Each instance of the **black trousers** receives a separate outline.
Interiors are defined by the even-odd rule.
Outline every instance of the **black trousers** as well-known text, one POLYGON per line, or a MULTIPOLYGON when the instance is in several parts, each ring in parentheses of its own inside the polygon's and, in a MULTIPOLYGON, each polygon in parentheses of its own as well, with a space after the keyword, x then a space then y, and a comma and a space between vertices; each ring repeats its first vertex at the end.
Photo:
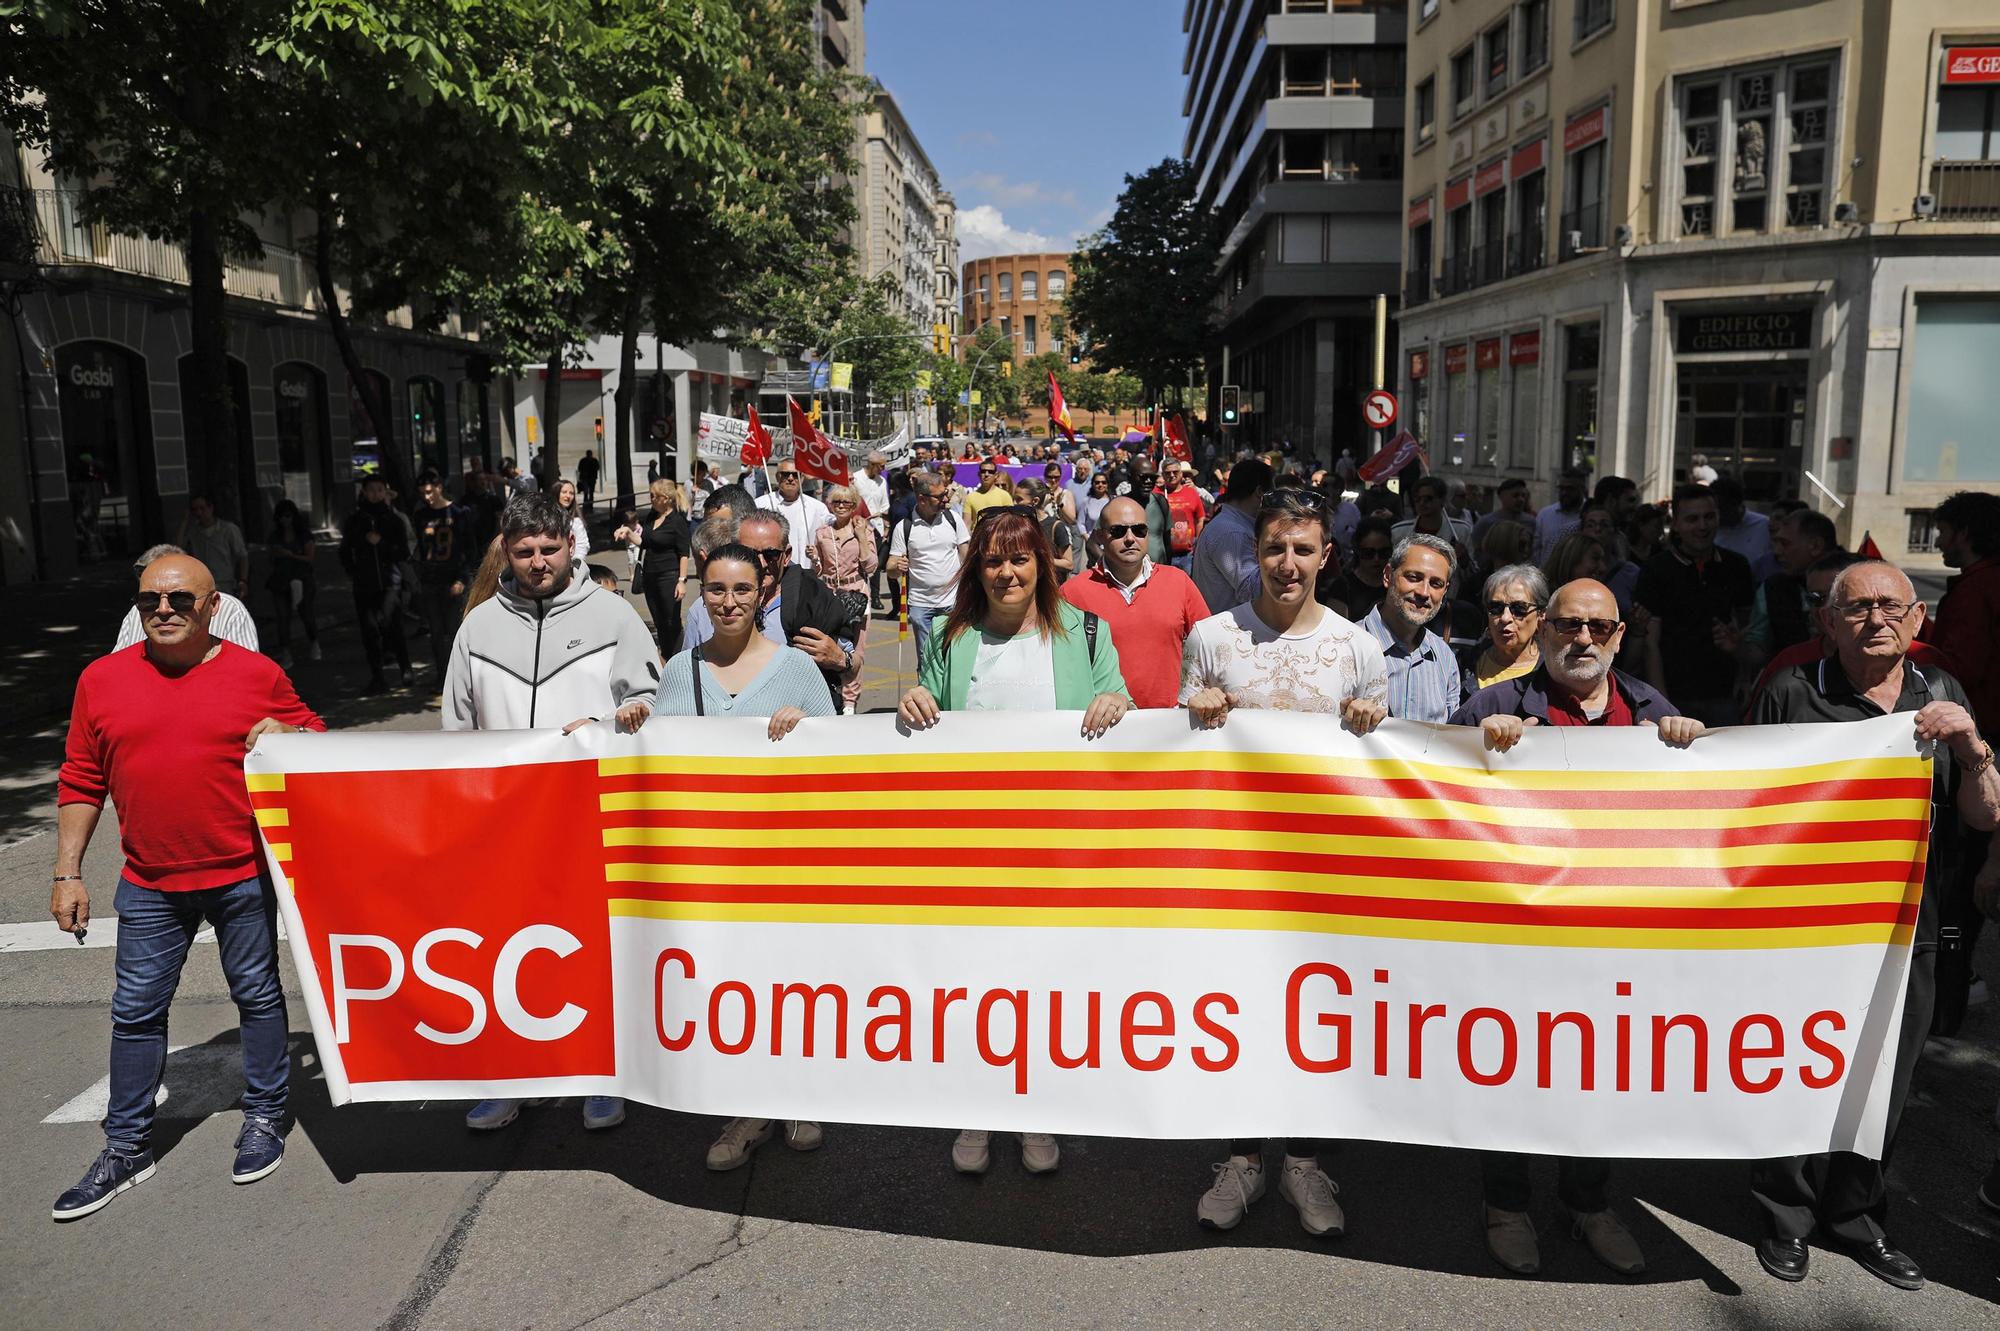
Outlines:
POLYGON ((680 602, 674 597, 675 581, 669 580, 646 579, 642 584, 643 594, 652 619, 659 652, 663 661, 671 659, 680 652, 683 638, 683 625, 680 602))
POLYGON ((1935 953, 1929 950, 1913 954, 1888 1106, 1883 1162, 1848 1151, 1764 1160, 1753 1169, 1752 1192, 1774 1237, 1805 1240, 1817 1225, 1822 1234, 1844 1242, 1865 1243, 1886 1235, 1887 1203, 1883 1172, 1908 1095, 1912 1076, 1931 1023, 1935 986, 1935 953))
POLYGON ((445 675, 456 630, 460 620, 460 595, 452 593, 450 582, 423 582, 418 589, 418 609, 428 634, 440 685, 445 675))
MULTIPOLYGON (((1292 1138, 1285 1141, 1286 1156, 1312 1159, 1317 1162, 1324 1144, 1323 1139, 1305 1138, 1292 1138)), ((1266 1143, 1266 1139, 1233 1139, 1229 1148, 1231 1156, 1241 1155, 1252 1159, 1260 1159, 1266 1143)))
MULTIPOLYGON (((1532 1195, 1531 1162, 1539 1158, 1517 1153, 1481 1151, 1483 1192, 1486 1203, 1496 1209, 1519 1212, 1529 1210, 1532 1195)), ((1577 1212, 1587 1214, 1605 1210, 1609 1204, 1607 1190, 1611 1167, 1606 1159, 1557 1157, 1558 1195, 1563 1204, 1577 1212)))
POLYGON ((382 678, 386 651, 391 652, 406 675, 410 669, 410 658, 402 620, 402 607, 399 591, 392 589, 371 592, 356 588, 354 595, 357 618, 365 654, 372 678, 382 678))

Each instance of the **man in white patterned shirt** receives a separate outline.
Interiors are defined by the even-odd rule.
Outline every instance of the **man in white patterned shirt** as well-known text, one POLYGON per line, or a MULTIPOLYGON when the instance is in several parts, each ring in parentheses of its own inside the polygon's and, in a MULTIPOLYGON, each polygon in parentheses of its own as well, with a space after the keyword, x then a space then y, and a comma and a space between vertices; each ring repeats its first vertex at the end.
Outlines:
MULTIPOLYGON (((1316 580, 1329 555, 1330 514, 1306 492, 1279 488, 1264 495, 1254 528, 1261 586, 1256 599, 1197 623, 1184 648, 1180 701, 1203 727, 1222 726, 1233 708, 1250 708, 1337 714, 1355 733, 1367 734, 1388 715, 1384 651, 1372 636, 1314 600, 1316 580)), ((1303 1229, 1316 1237, 1342 1235, 1345 1223, 1334 1185, 1320 1165, 1318 1140, 1294 1139, 1287 1143, 1278 1192, 1297 1210, 1303 1229)), ((1204 1228, 1233 1229, 1265 1188, 1262 1140, 1232 1141, 1228 1159, 1215 1166, 1215 1179, 1198 1204, 1197 1218, 1204 1228)))

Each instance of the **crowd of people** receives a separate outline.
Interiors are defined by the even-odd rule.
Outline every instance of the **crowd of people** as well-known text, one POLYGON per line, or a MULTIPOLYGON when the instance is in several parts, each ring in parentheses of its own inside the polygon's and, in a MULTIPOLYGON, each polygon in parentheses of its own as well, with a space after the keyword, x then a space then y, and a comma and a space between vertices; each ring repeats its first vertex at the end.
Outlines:
MULTIPOLYGON (((1935 753, 1931 842, 1888 1118, 1891 1142, 1926 1034, 1954 1029, 1974 993, 1970 945, 2000 889, 1991 833, 2000 816, 2000 495, 1961 492, 1936 509, 1940 549, 1957 574, 1934 610, 1895 564, 1844 550, 1828 517, 1794 500, 1753 511, 1727 474, 1648 504, 1632 480, 1564 472, 1541 508, 1522 479, 1487 487, 1430 475, 1396 486, 1360 486, 1349 465, 1307 474, 1283 454, 1229 458, 1205 471, 1138 451, 1060 451, 1037 442, 1024 460, 976 455, 973 484, 958 483, 958 461, 919 445, 906 466, 874 454, 852 481, 814 496, 791 461, 728 483, 701 467, 688 487, 656 479, 647 513, 623 508, 610 535, 653 619, 649 630, 614 572, 593 563, 577 484, 472 475, 456 501, 431 474, 409 514, 371 477, 340 539, 371 670, 413 673, 401 609, 410 592, 430 633, 446 729, 649 725, 659 716, 757 716, 777 744, 802 720, 856 708, 869 618, 901 608, 917 641, 917 677, 895 706, 908 728, 946 725, 957 710, 1075 712, 1083 741, 1106 734, 1135 708, 1183 708, 1192 726, 1221 727, 1242 708, 1321 713, 1364 735, 1387 719, 1473 728, 1499 753, 1539 726, 1648 726, 1665 745, 1697 745, 1713 727, 1854 720, 1902 712, 1935 753)), ((164 1054, 165 1013, 196 921, 214 922, 242 1021, 247 1094, 234 1178, 248 1183, 282 1161, 285 1107, 271 899, 240 774, 243 747, 269 731, 323 728, 273 659, 237 634, 249 567, 232 541, 150 551, 120 647, 82 674, 63 772, 52 913, 65 930, 88 927, 82 855, 105 799, 118 803, 125 846, 106 1149, 53 1210, 58 1220, 89 1214, 150 1173, 149 1127, 164 1054), (166 781, 180 788, 174 802, 144 798, 166 781)), ((1775 1278, 1803 1279, 1813 1235, 1895 1286, 1920 1287, 1921 1268, 1890 1241, 1881 1162, 1840 1154, 1759 1163, 1749 1186, 1766 1224, 1757 1257, 1775 1278)), ((1557 1193, 1577 1236, 1613 1271, 1643 1271, 1646 1256, 1612 1204, 1608 1161, 1558 1160, 1557 1193)), ((1528 1158, 1482 1155, 1487 1248, 1509 1272, 1539 1269, 1528 1158)), ((1323 1141, 1282 1142, 1275 1187, 1311 1235, 1340 1235, 1346 1224, 1323 1141)), ((1266 1192, 1266 1142, 1232 1141, 1194 1205, 1200 1226, 1230 1230, 1266 1192)), ((710 1168, 734 1169, 775 1136, 804 1151, 823 1141, 821 1124, 740 1119, 725 1125, 707 1153, 710 1168)), ((309 561, 293 513, 271 578, 311 630, 309 561)), ((991 1168, 991 1133, 969 1127, 952 1142, 951 1165, 970 1174, 991 1168)), ((524 1101, 494 1099, 472 1108, 467 1126, 490 1131, 516 1121, 524 1101)), ((1024 1168, 1058 1169, 1057 1138, 1023 1134, 1024 1168)), ((584 1126, 606 1130, 624 1119, 622 1102, 587 1098, 584 1126)), ((2000 1212, 2000 1163, 1977 1198, 2000 1212)))

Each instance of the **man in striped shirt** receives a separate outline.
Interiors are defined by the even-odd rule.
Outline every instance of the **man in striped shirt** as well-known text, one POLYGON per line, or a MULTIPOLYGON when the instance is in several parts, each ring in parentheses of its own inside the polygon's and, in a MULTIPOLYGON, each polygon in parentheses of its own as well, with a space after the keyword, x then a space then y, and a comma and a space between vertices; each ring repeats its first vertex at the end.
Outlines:
MULTIPOLYGON (((255 652, 259 650, 259 639, 253 616, 242 601, 219 589, 215 594, 217 604, 210 630, 212 636, 255 652)), ((128 609, 114 643, 113 651, 119 651, 141 642, 145 638, 141 614, 135 609, 128 609)), ((162 557, 187 554, 184 550, 174 544, 158 544, 144 551, 132 564, 135 577, 141 576, 149 565, 162 557)))
POLYGON ((1442 724, 1457 710, 1461 700, 1461 672, 1448 643, 1427 627, 1444 607, 1457 566, 1452 544, 1439 536, 1418 533, 1405 536, 1394 548, 1385 577, 1387 593, 1360 624, 1383 648, 1387 673, 1387 704, 1392 718, 1442 724))

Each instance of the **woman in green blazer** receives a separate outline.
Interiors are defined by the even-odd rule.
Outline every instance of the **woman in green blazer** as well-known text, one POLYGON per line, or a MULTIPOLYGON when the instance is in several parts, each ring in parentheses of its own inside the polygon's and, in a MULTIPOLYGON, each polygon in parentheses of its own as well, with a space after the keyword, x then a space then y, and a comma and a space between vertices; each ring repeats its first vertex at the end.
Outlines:
POLYGON ((988 509, 974 528, 953 610, 933 632, 919 667, 919 684, 905 693, 897 709, 905 723, 920 730, 936 724, 945 710, 1082 710, 1085 714, 1081 732, 1087 739, 1101 736, 1132 707, 1109 628, 1063 599, 1057 588, 1048 540, 1030 509, 988 509))
MULTIPOLYGON (((911 729, 929 729, 951 710, 1083 711, 1082 735, 1093 740, 1108 731, 1131 707, 1109 629, 1062 599, 1057 590, 1049 542, 1032 510, 1021 508, 988 508, 975 524, 953 611, 932 633, 919 670, 920 684, 904 693, 897 712, 911 729)), ((989 1131, 961 1130, 952 1148, 952 1165, 962 1173, 983 1174, 990 1165, 989 1131)), ((1059 1166, 1059 1146, 1052 1134, 1022 1133, 1022 1163, 1030 1173, 1047 1173, 1059 1166)))

